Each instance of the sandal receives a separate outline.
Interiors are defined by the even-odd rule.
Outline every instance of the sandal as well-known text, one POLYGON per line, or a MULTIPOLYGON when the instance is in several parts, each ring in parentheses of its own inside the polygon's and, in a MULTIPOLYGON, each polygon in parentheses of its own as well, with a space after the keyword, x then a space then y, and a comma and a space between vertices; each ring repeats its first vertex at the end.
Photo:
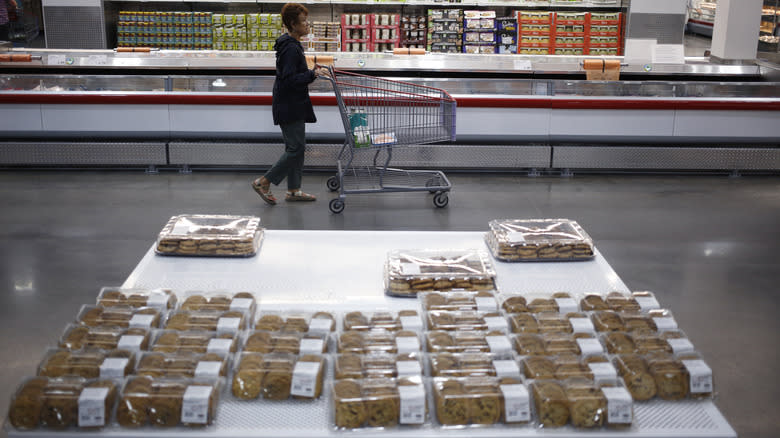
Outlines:
POLYGON ((289 202, 307 202, 316 201, 316 196, 312 195, 299 190, 295 192, 287 192, 285 200, 289 202))
POLYGON ((259 194, 262 199, 267 203, 271 205, 276 205, 277 200, 271 192, 270 187, 270 183, 262 186, 259 182, 259 179, 253 181, 251 185, 255 192, 259 194))

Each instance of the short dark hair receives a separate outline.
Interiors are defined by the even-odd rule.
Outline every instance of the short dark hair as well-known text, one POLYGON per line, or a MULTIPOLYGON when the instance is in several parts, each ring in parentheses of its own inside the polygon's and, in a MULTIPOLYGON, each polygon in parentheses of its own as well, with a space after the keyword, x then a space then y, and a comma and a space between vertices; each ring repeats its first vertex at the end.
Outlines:
POLYGON ((297 24, 299 19, 300 14, 303 13, 308 16, 309 12, 307 8, 301 4, 297 3, 288 3, 283 6, 281 13, 283 23, 288 30, 292 31, 293 26, 297 24))

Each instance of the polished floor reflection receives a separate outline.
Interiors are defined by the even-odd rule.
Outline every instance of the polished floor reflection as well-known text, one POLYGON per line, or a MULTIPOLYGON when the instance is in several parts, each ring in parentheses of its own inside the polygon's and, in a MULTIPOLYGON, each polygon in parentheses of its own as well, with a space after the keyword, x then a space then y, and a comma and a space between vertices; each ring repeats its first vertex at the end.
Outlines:
POLYGON ((419 193, 349 196, 343 215, 330 215, 326 204, 332 195, 325 189, 326 174, 307 174, 303 186, 321 199, 316 203, 266 206, 250 188, 251 174, 198 172, 187 175, 169 172, 149 176, 141 172, 82 172, 6 171, 0 173, 0 324, 3 333, 0 344, 5 370, 0 377, 0 412, 5 416, 11 391, 23 376, 32 374, 45 348, 53 345, 68 321, 73 320, 81 304, 94 302, 99 286, 121 284, 147 250, 170 216, 182 213, 221 213, 258 215, 269 229, 368 230, 485 230, 490 218, 575 218, 591 234, 602 254, 631 289, 655 291, 661 303, 671 308, 682 327, 713 368, 718 396, 716 404, 741 437, 766 437, 779 435, 780 388, 777 376, 780 297, 776 289, 780 279, 777 256, 780 251, 780 180, 776 177, 677 176, 589 176, 529 178, 523 175, 487 174, 450 174, 454 186, 447 209, 434 209, 429 195, 419 193))

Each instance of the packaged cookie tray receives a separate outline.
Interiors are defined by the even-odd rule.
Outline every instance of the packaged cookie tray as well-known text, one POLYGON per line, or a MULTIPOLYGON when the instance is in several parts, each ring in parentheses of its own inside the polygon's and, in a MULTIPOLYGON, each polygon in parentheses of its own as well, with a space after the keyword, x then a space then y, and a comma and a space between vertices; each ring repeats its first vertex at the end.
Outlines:
POLYGON ((152 334, 151 351, 165 353, 196 353, 200 354, 211 353, 224 357, 239 350, 239 339, 237 334, 224 333, 219 334, 215 331, 204 331, 190 330, 186 331, 172 330, 157 330, 152 334))
POLYGON ((400 427, 418 427, 430 423, 426 386, 420 377, 407 377, 398 379, 381 378, 356 380, 352 379, 333 380, 332 385, 332 401, 331 405, 333 424, 338 430, 346 430, 370 428, 379 429, 390 429, 400 427))
POLYGON ((226 311, 210 310, 177 310, 169 313, 165 321, 164 328, 170 330, 177 330, 186 331, 191 330, 214 331, 220 334, 237 334, 239 331, 252 328, 253 320, 245 312, 233 310, 226 311))
POLYGON ((250 319, 254 319, 258 303, 253 293, 249 292, 238 292, 236 293, 220 291, 205 292, 201 291, 187 291, 182 294, 179 310, 187 310, 198 311, 202 310, 217 311, 237 311, 243 313, 250 319))
POLYGON ((485 313, 474 311, 428 311, 426 314, 426 319, 429 330, 464 331, 487 331, 509 333, 509 325, 507 319, 503 314, 496 312, 491 312, 485 313))
POLYGON ((525 294, 507 293, 502 293, 499 298, 501 305, 501 309, 511 314, 516 313, 531 313, 552 312, 563 313, 576 312, 580 311, 580 307, 578 303, 578 295, 566 292, 556 292, 552 294, 530 293, 525 294))
POLYGON ((521 355, 548 356, 559 355, 561 354, 583 356, 600 355, 605 353, 605 349, 600 340, 593 335, 582 333, 573 334, 563 333, 546 333, 542 334, 524 333, 509 336, 515 352, 521 355))
POLYGON ((263 237, 264 231, 260 226, 260 218, 249 216, 208 215, 181 215, 172 217, 159 234, 155 248, 156 253, 162 255, 195 256, 240 257, 250 257, 256 255, 263 237))
POLYGON ((49 349, 45 354, 38 367, 37 374, 39 376, 56 378, 69 376, 73 377, 94 378, 122 378, 134 373, 137 357, 135 353, 129 350, 87 350, 73 351, 65 349, 49 349))
POLYGON ((334 356, 334 371, 335 379, 398 378, 420 376, 426 375, 424 362, 422 353, 411 353, 397 354, 379 353, 365 354, 345 353, 334 356))
POLYGON ((519 378, 507 377, 498 378, 492 377, 438 378, 433 379, 433 397, 436 421, 445 427, 483 426, 501 424, 528 425, 533 420, 528 389, 519 378))
POLYGON ((9 407, 8 422, 14 429, 25 430, 42 428, 59 430, 78 429, 98 429, 110 424, 112 411, 116 401, 119 388, 119 384, 109 379, 88 379, 76 377, 55 378, 41 377, 24 379, 14 394, 9 407))
POLYGON ((388 254, 388 259, 385 265, 385 287, 387 295, 412 297, 421 292, 458 290, 477 291, 495 290, 495 270, 486 252, 478 250, 409 250, 407 251, 394 251, 388 254))
POLYGON ((111 326, 126 328, 132 328, 151 329, 160 327, 161 320, 163 315, 160 310, 152 307, 142 307, 138 308, 129 306, 122 306, 106 307, 91 305, 83 305, 80 310, 77 317, 77 322, 88 327, 111 326))
POLYGON ((610 356, 600 354, 585 356, 580 356, 568 354, 562 354, 555 356, 523 356, 519 362, 521 366, 523 378, 531 380, 563 380, 575 378, 582 379, 601 384, 616 384, 619 380, 617 370, 610 361, 610 356))
POLYGON ((700 355, 694 351, 675 355, 660 353, 646 354, 648 355, 622 354, 613 356, 612 362, 623 382, 635 400, 642 401, 658 398, 673 401, 691 398, 695 399, 714 398, 713 372, 700 355))
POLYGON ((120 287, 102 287, 97 299, 97 305, 104 307, 129 306, 134 308, 145 307, 151 307, 159 309, 162 311, 173 309, 176 305, 177 299, 176 295, 167 289, 157 289, 153 290, 139 289, 124 289, 120 287))
POLYGON ((107 326, 89 327, 85 325, 77 324, 69 324, 65 329, 59 340, 59 347, 65 349, 71 350, 90 349, 113 350, 117 349, 124 350, 136 351, 148 350, 150 343, 152 331, 148 329, 140 328, 125 328, 113 326, 107 326))
POLYGON ((482 291, 478 292, 425 292, 417 294, 424 310, 431 311, 437 310, 444 311, 469 311, 492 312, 498 311, 498 306, 495 291, 482 291))
POLYGON ((677 331, 679 327, 674 317, 670 311, 665 309, 657 309, 644 314, 633 312, 608 310, 589 312, 594 327, 598 332, 621 331, 648 333, 662 333, 668 331, 677 331))
POLYGON ((287 353, 297 355, 313 354, 316 355, 326 354, 329 350, 329 336, 324 334, 314 333, 288 332, 271 332, 260 330, 255 331, 243 334, 241 338, 242 351, 248 352, 265 353, 287 353))
POLYGON ((586 312, 572 312, 564 314, 549 312, 544 312, 540 313, 521 313, 509 314, 508 318, 511 333, 567 333, 571 334, 576 333, 595 334, 596 330, 589 316, 586 312))
POLYGON ((502 332, 470 331, 430 331, 426 333, 426 350, 430 353, 440 353, 445 352, 454 353, 481 352, 499 354, 503 355, 512 353, 513 347, 510 337, 502 332))
POLYGON ((221 355, 214 353, 199 354, 195 353, 177 353, 145 352, 141 356, 134 374, 156 378, 182 378, 215 379, 227 377, 231 355, 221 355))
POLYGON ((403 330, 398 332, 388 331, 347 331, 334 334, 336 341, 336 352, 341 354, 346 353, 364 354, 377 353, 404 354, 402 353, 417 353, 422 351, 421 346, 421 335, 415 331, 403 330))
POLYGON ((594 257, 593 241, 577 222, 566 219, 545 219, 529 220, 511 219, 509 220, 493 220, 489 222, 490 231, 486 233, 485 240, 493 255, 498 260, 511 262, 534 261, 567 261, 588 260, 594 257))
POLYGON ((506 377, 521 378, 521 369, 518 356, 512 353, 498 354, 476 352, 474 353, 445 353, 427 354, 430 366, 430 375, 434 377, 447 377, 451 378, 466 377, 506 377))
POLYGON ((240 400, 252 400, 261 398, 265 400, 309 399, 318 399, 321 395, 325 376, 327 372, 327 363, 326 356, 309 354, 299 356, 286 353, 259 353, 245 352, 236 358, 236 365, 232 377, 231 392, 234 397, 240 400))
POLYGON ((272 332, 306 333, 315 334, 328 334, 336 330, 336 319, 332 313, 326 312, 319 312, 313 313, 294 311, 264 311, 259 314, 254 329, 272 332))
POLYGON ((577 378, 564 380, 535 380, 529 383, 529 391, 532 397, 534 414, 538 427, 543 428, 557 428, 570 425, 576 428, 591 429, 604 427, 609 428, 630 428, 634 420, 633 409, 633 401, 630 394, 622 385, 610 384, 597 384, 587 380, 577 378))
POLYGON ((403 330, 422 331, 425 327, 422 318, 417 310, 401 310, 397 312, 378 311, 376 312, 363 312, 355 311, 344 314, 342 321, 342 330, 347 331, 353 330, 358 331, 380 330, 397 331, 403 330))
POLYGON ((127 379, 120 395, 115 414, 115 421, 119 426, 127 428, 153 427, 170 428, 179 426, 192 427, 205 427, 214 423, 222 380, 173 378, 154 378, 146 376, 138 376, 127 379))
POLYGON ((601 333, 600 338, 608 353, 613 354, 650 354, 654 353, 677 354, 689 353, 695 351, 695 347, 687 337, 685 333, 679 330, 673 330, 659 333, 645 331, 631 332, 609 332, 601 333))
POLYGON ((580 301, 580 306, 582 310, 596 311, 599 310, 609 310, 645 313, 654 310, 660 309, 660 305, 652 292, 644 291, 637 291, 627 295, 620 292, 612 292, 605 294, 588 293, 580 301))

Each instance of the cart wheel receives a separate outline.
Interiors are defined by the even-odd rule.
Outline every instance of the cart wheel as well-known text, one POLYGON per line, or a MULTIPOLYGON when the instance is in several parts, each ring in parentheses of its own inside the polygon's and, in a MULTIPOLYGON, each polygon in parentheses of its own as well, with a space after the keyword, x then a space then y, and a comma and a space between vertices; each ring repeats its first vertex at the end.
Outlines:
POLYGON ((327 188, 331 191, 337 191, 340 189, 340 185, 339 180, 337 176, 333 176, 329 178, 328 177, 327 184, 326 182, 327 188))
MULTIPOLYGON (((438 177, 434 177, 426 181, 425 186, 428 187, 436 187, 440 185, 440 182, 438 177)), ((439 190, 435 189, 428 189, 429 193, 432 194, 436 193, 439 190)))
POLYGON ((337 214, 342 213, 345 207, 344 203, 341 199, 337 198, 336 199, 332 199, 329 204, 329 208, 332 213, 337 214))
POLYGON ((447 192, 438 192, 434 195, 433 200, 433 204, 438 208, 443 208, 447 206, 449 201, 447 192))

